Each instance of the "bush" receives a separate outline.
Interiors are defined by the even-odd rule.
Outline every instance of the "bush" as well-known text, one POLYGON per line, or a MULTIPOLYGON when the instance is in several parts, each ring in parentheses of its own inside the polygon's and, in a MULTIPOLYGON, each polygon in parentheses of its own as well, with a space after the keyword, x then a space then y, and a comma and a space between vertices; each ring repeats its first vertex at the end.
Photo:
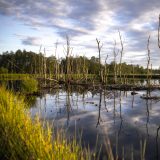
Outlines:
POLYGON ((36 92, 38 88, 38 84, 37 80, 36 80, 32 78, 28 78, 23 80, 22 79, 22 84, 21 88, 22 92, 27 93, 31 93, 36 92))
POLYGON ((0 67, 0 74, 8 73, 8 69, 3 67, 0 67))

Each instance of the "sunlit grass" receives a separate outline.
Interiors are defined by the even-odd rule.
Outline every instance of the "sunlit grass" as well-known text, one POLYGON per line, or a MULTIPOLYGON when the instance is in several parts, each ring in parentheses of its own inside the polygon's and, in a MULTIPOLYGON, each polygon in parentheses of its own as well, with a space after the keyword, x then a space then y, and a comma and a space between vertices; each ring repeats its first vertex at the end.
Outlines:
POLYGON ((53 133, 51 128, 47 122, 42 123, 46 125, 42 127, 42 124, 38 116, 32 120, 29 113, 25 110, 26 106, 23 100, 23 97, 19 97, 15 95, 11 92, 7 91, 3 88, 0 88, 0 159, 10 159, 14 160, 21 159, 29 159, 58 160, 64 160, 91 159, 90 151, 86 149, 82 149, 81 145, 77 143, 75 139, 71 140, 66 140, 65 134, 63 130, 59 132, 53 133))

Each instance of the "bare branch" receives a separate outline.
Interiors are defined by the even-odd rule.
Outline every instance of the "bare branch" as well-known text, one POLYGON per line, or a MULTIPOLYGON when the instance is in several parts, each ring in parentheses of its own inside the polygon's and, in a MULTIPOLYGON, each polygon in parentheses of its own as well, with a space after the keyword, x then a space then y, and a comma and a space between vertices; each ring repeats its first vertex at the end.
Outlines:
POLYGON ((120 65, 119 72, 121 80, 121 84, 122 82, 122 76, 121 78, 122 74, 122 60, 124 47, 123 46, 122 37, 120 31, 118 30, 120 42, 121 46, 120 55, 120 65))
POLYGON ((147 45, 148 54, 147 65, 147 76, 149 74, 149 70, 150 60, 150 36, 149 34, 147 45))
POLYGON ((39 52, 40 54, 42 46, 42 45, 40 45, 39 52))
POLYGON ((55 44, 55 58, 57 56, 57 52, 58 44, 58 39, 55 44))
POLYGON ((102 81, 102 74, 101 61, 101 50, 103 46, 103 45, 104 44, 100 45, 100 41, 96 38, 97 43, 98 47, 99 59, 99 65, 100 79, 101 83, 102 81))
POLYGON ((118 30, 120 40, 121 48, 120 54, 121 53, 120 63, 121 65, 123 53, 124 47, 123 46, 122 37, 120 31, 118 30))
POLYGON ((159 14, 159 19, 158 32, 158 46, 160 49, 160 16, 159 14))
POLYGON ((108 57, 108 53, 105 60, 105 64, 106 64, 108 57))

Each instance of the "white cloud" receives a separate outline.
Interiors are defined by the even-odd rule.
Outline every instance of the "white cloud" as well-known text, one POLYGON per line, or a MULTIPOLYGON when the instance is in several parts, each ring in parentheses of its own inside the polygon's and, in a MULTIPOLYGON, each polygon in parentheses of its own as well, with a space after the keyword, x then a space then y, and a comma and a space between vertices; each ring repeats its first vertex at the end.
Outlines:
MULTIPOLYGON (((84 0, 80 1, 76 0, 68 0, 70 1, 62 0, 57 1, 55 0, 48 0, 44 2, 43 0, 37 1, 25 0, 27 1, 15 0, 12 1, 8 0, 1 0, 0 5, 0 14, 7 16, 11 16, 15 18, 15 20, 21 21, 24 25, 32 30, 35 29, 39 32, 40 36, 28 35, 25 39, 21 39, 23 44, 33 45, 37 45, 37 46, 41 43, 46 46, 50 47, 58 39, 63 45, 59 48, 62 48, 65 43, 65 36, 66 34, 71 37, 71 44, 73 45, 75 54, 79 54, 86 53, 87 56, 98 55, 97 50, 97 45, 95 39, 98 38, 104 44, 102 52, 104 59, 108 53, 112 60, 112 56, 113 43, 115 39, 117 42, 117 48, 120 48, 119 36, 117 30, 120 29, 124 43, 124 53, 125 51, 124 60, 129 61, 130 55, 137 56, 137 61, 134 62, 140 63, 142 54, 146 52, 147 39, 150 34, 151 36, 151 51, 153 56, 152 59, 157 60, 154 64, 158 65, 159 51, 156 45, 157 37, 156 33, 157 33, 158 16, 160 8, 160 4, 158 0, 148 1, 143 0, 141 1, 136 0, 134 1, 126 1, 114 0, 111 2, 104 0, 84 0)), ((59 54, 63 55, 63 49, 59 49, 59 54)))

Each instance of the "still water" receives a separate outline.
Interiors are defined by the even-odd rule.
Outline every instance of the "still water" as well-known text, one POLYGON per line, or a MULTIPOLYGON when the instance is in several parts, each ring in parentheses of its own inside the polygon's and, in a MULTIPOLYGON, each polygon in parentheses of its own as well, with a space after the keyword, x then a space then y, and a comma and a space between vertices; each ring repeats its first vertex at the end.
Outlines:
MULTIPOLYGON (((30 110, 32 116, 39 114, 41 118, 54 123, 54 126, 62 127, 66 129, 68 135, 73 135, 76 129, 77 137, 82 131, 82 143, 90 146, 91 150, 95 149, 96 142, 98 136, 98 148, 101 149, 100 159, 106 159, 107 150, 105 144, 109 141, 111 145, 114 157, 118 154, 119 159, 125 158, 126 159, 131 159, 132 157, 135 159, 140 159, 141 151, 146 141, 145 159, 151 160, 156 159, 160 159, 160 135, 158 135, 159 131, 160 121, 160 103, 159 99, 153 99, 149 100, 143 99, 140 97, 146 94, 146 91, 137 91, 137 94, 133 95, 131 91, 124 91, 114 90, 110 91, 101 89, 103 88, 97 89, 88 90, 82 89, 76 89, 76 91, 68 88, 67 90, 61 89, 56 89, 52 91, 48 91, 40 97, 37 97, 34 104, 33 103, 30 110)), ((151 92, 151 96, 160 96, 160 90, 155 90, 151 92)))

